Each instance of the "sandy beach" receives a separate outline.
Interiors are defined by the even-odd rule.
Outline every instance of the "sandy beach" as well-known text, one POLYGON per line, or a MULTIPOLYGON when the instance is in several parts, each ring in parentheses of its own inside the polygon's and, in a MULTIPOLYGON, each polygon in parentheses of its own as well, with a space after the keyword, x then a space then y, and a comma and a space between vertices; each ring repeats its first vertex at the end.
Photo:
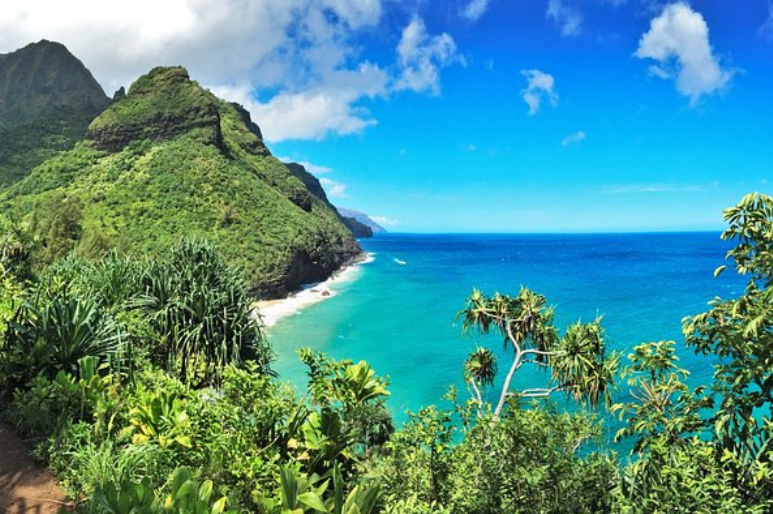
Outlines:
POLYGON ((256 303, 254 312, 260 317, 264 326, 268 328, 272 327, 281 319, 297 314, 305 308, 337 295, 336 287, 354 279, 360 271, 361 266, 372 262, 375 258, 374 254, 367 254, 363 259, 336 272, 327 281, 306 285, 300 290, 283 299, 260 301, 256 303))

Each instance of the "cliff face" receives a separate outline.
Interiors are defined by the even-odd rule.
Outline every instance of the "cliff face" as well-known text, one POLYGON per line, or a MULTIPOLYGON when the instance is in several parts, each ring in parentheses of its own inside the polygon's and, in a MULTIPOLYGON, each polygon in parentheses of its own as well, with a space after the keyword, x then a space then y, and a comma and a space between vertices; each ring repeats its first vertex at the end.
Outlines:
POLYGON ((125 96, 117 95, 116 100, 88 126, 87 137, 73 149, 43 163, 32 174, 0 194, 0 209, 26 213, 30 220, 35 210, 45 210, 55 195, 63 195, 82 206, 83 236, 75 249, 83 253, 99 252, 112 247, 135 254, 159 252, 184 236, 198 236, 215 241, 228 259, 243 269, 254 293, 265 298, 282 296, 306 283, 321 280, 362 253, 354 238, 325 197, 318 197, 264 146, 260 131, 245 109, 219 99, 190 79, 185 68, 157 68, 136 81, 125 96))
POLYGON ((373 236, 373 232, 370 227, 364 224, 352 217, 343 215, 329 200, 319 180, 307 171, 301 164, 295 163, 286 163, 287 166, 291 173, 303 183, 311 194, 322 202, 339 215, 339 217, 356 238, 369 238, 373 236))
POLYGON ((86 67, 62 45, 44 40, 25 47, 12 53, 0 55, 0 186, 14 182, 28 173, 37 165, 59 152, 70 148, 82 138, 90 121, 109 104, 109 99, 86 67))

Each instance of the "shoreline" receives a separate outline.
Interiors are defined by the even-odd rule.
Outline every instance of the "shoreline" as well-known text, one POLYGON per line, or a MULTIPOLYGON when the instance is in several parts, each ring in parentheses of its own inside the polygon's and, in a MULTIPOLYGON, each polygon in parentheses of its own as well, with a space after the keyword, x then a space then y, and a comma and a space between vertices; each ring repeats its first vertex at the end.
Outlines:
POLYGON ((253 313, 260 321, 264 329, 269 329, 282 319, 298 314, 305 308, 335 296, 339 293, 332 288, 332 286, 350 281, 357 275, 362 265, 369 264, 375 260, 375 253, 365 253, 362 258, 358 259, 351 263, 343 266, 332 274, 327 280, 302 286, 300 290, 293 292, 285 298, 279 299, 258 301, 253 306, 253 313))

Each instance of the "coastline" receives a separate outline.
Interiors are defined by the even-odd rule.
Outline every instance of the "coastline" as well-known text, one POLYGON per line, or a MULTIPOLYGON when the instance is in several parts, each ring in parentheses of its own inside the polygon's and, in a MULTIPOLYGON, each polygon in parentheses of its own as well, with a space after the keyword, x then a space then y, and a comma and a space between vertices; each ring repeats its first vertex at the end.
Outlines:
POLYGON ((301 289, 292 293, 285 298, 270 300, 262 300, 255 303, 253 307, 253 314, 261 321, 261 325, 267 329, 273 326, 282 319, 298 314, 305 308, 335 296, 339 293, 332 287, 355 279, 362 265, 375 261, 375 254, 369 253, 363 253, 362 257, 355 260, 336 271, 325 281, 304 285, 301 289))

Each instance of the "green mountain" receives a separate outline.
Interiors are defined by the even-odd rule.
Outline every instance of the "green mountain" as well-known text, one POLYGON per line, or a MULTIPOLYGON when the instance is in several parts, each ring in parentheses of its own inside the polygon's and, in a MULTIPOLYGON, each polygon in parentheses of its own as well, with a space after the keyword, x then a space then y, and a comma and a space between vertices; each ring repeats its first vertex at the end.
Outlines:
POLYGON ((304 166, 298 163, 287 163, 286 165, 292 174, 297 178, 302 181, 309 191, 332 210, 338 214, 341 220, 349 229, 356 238, 369 238, 373 236, 373 230, 368 226, 353 217, 345 215, 336 207, 330 202, 323 188, 318 179, 306 170, 304 166))
POLYGON ((0 187, 18 180, 42 162, 61 151, 69 149, 83 137, 89 123, 111 102, 86 67, 61 44, 44 40, 8 54, 0 54, 0 187))
POLYGON ((184 67, 156 68, 135 82, 124 97, 116 100, 89 125, 86 138, 72 149, 43 163, 24 179, 0 193, 0 211, 12 211, 14 217, 27 223, 43 244, 42 255, 63 253, 69 246, 88 256, 96 256, 109 247, 136 254, 160 252, 184 236, 200 236, 216 242, 228 260, 242 268, 255 294, 266 298, 282 295, 304 283, 322 280, 342 265, 362 253, 353 236, 324 198, 317 197, 264 147, 260 131, 243 107, 219 99, 190 79, 184 67))

